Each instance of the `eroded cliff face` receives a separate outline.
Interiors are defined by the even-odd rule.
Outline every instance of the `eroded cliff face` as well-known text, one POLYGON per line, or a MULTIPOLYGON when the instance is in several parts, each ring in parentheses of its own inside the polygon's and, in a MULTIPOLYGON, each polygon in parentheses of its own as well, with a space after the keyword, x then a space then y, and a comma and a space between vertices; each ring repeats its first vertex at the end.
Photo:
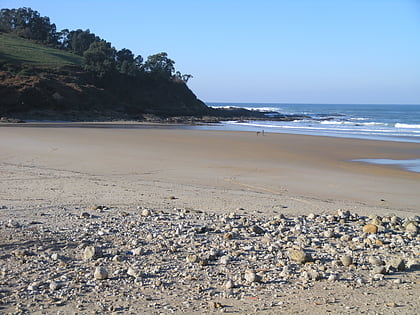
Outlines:
POLYGON ((212 110, 199 100, 183 81, 142 77, 130 77, 116 73, 111 76, 99 79, 75 66, 67 66, 58 68, 9 67, 0 71, 0 116, 4 116, 24 119, 63 120, 101 120, 124 119, 142 119, 144 114, 153 114, 160 117, 179 116, 200 116, 212 114, 212 110))

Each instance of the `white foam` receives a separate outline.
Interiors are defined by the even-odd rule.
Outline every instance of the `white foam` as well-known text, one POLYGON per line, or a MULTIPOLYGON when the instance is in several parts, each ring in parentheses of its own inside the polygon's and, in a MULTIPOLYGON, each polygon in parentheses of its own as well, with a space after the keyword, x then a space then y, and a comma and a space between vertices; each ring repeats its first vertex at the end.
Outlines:
POLYGON ((420 129, 420 124, 408 124, 400 123, 396 123, 395 126, 397 128, 403 128, 416 129, 420 129))

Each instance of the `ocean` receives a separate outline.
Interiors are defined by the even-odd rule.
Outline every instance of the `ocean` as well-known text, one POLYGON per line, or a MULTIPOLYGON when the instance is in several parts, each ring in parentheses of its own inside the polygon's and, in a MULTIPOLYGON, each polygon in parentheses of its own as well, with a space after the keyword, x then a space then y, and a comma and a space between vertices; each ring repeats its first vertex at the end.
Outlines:
POLYGON ((207 103, 208 106, 219 108, 224 107, 239 107, 270 112, 276 112, 286 115, 302 115, 306 118, 289 121, 252 120, 224 122, 219 128, 227 130, 257 131, 311 135, 380 140, 410 142, 420 143, 420 105, 375 105, 327 104, 268 104, 246 103, 207 103))
MULTIPOLYGON (((215 108, 226 107, 238 107, 267 112, 267 117, 271 116, 273 112, 285 115, 296 115, 302 117, 289 121, 255 120, 231 121, 224 122, 220 125, 211 127, 221 130, 266 132, 338 137, 362 139, 420 143, 420 105, 383 105, 321 104, 268 104, 246 103, 208 103, 207 105, 215 108)), ((419 158, 408 160, 374 159, 369 158, 356 160, 353 162, 360 162, 398 166, 412 172, 420 172, 420 152, 419 158)))

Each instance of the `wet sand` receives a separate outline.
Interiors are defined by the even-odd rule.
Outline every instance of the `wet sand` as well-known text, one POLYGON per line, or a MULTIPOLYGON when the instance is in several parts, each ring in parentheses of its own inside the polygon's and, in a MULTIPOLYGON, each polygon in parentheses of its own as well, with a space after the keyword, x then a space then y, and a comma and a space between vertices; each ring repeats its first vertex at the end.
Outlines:
POLYGON ((376 213, 399 211, 405 213, 419 213, 420 193, 420 173, 411 172, 391 166, 352 162, 353 159, 414 159, 420 157, 420 144, 280 134, 257 135, 251 132, 236 132, 172 129, 160 129, 68 128, 64 126, 57 128, 0 127, 0 164, 7 181, 2 181, 0 200, 2 204, 25 202, 36 199, 46 203, 88 202, 98 204, 115 204, 145 202, 167 205, 166 197, 174 195, 170 206, 186 206, 215 211, 242 208, 254 208, 260 211, 268 211, 281 208, 294 213, 301 213, 345 207, 368 213, 372 210, 376 213), (29 172, 35 172, 30 181, 22 181, 20 177, 29 172), (37 179, 36 170, 48 173, 48 179, 37 179), (49 180, 54 189, 46 191, 42 183, 47 186, 49 180), (99 186, 98 181, 109 186, 99 186))

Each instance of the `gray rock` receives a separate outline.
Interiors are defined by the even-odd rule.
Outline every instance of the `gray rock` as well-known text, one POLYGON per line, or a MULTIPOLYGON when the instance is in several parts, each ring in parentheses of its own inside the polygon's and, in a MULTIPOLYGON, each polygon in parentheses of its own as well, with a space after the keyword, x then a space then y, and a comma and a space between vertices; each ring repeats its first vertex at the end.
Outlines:
POLYGON ((138 247, 132 250, 131 251, 133 255, 143 255, 144 253, 144 249, 142 247, 138 247))
POLYGON ((253 270, 248 269, 248 270, 245 271, 245 273, 244 277, 246 281, 250 283, 255 282, 261 282, 262 278, 253 270))
POLYGON ((345 266, 349 266, 353 263, 353 259, 352 257, 348 255, 345 255, 340 258, 341 263, 345 266))
POLYGON ((130 277, 131 276, 135 278, 142 277, 143 274, 137 267, 131 266, 127 269, 127 273, 130 277))
POLYGON ((186 261, 189 263, 195 263, 199 261, 199 259, 197 255, 193 254, 189 254, 188 256, 187 254, 186 261))
POLYGON ((62 287, 62 283, 55 281, 51 281, 49 285, 49 288, 51 292, 55 291, 61 288, 62 287))
POLYGON ((88 246, 84 249, 83 254, 83 258, 84 260, 95 259, 102 257, 102 252, 101 248, 93 246, 88 246))
POLYGON ((381 266, 385 265, 385 262, 379 258, 374 256, 370 256, 368 259, 369 264, 371 264, 373 266, 381 266))
POLYGON ((108 274, 107 270, 103 267, 97 267, 94 272, 94 278, 98 280, 104 280, 108 278, 108 274))
POLYGON ((224 287, 228 290, 234 288, 234 284, 233 280, 230 280, 230 279, 226 281, 224 285, 224 287))
POLYGON ((303 264, 307 262, 312 262, 313 260, 313 259, 310 254, 302 250, 290 249, 288 255, 289 253, 289 257, 292 261, 297 262, 303 264))
POLYGON ((145 217, 149 217, 151 215, 151 211, 148 209, 143 209, 141 213, 142 216, 145 217))
POLYGON ((395 270, 400 271, 401 271, 405 270, 406 266, 405 265, 405 261, 401 258, 396 257, 389 260, 387 265, 395 270))
POLYGON ((259 234, 264 234, 265 232, 266 231, 257 225, 253 225, 250 229, 252 233, 253 232, 256 234, 261 235, 259 234))
POLYGON ((373 274, 386 274, 386 270, 385 266, 375 266, 372 271, 373 274))
POLYGON ((405 231, 407 232, 411 232, 417 234, 418 232, 418 228, 415 222, 411 221, 410 222, 409 221, 405 227, 405 231))
POLYGON ((229 263, 230 261, 230 256, 224 255, 226 256, 222 256, 220 259, 220 263, 225 265, 229 263))

